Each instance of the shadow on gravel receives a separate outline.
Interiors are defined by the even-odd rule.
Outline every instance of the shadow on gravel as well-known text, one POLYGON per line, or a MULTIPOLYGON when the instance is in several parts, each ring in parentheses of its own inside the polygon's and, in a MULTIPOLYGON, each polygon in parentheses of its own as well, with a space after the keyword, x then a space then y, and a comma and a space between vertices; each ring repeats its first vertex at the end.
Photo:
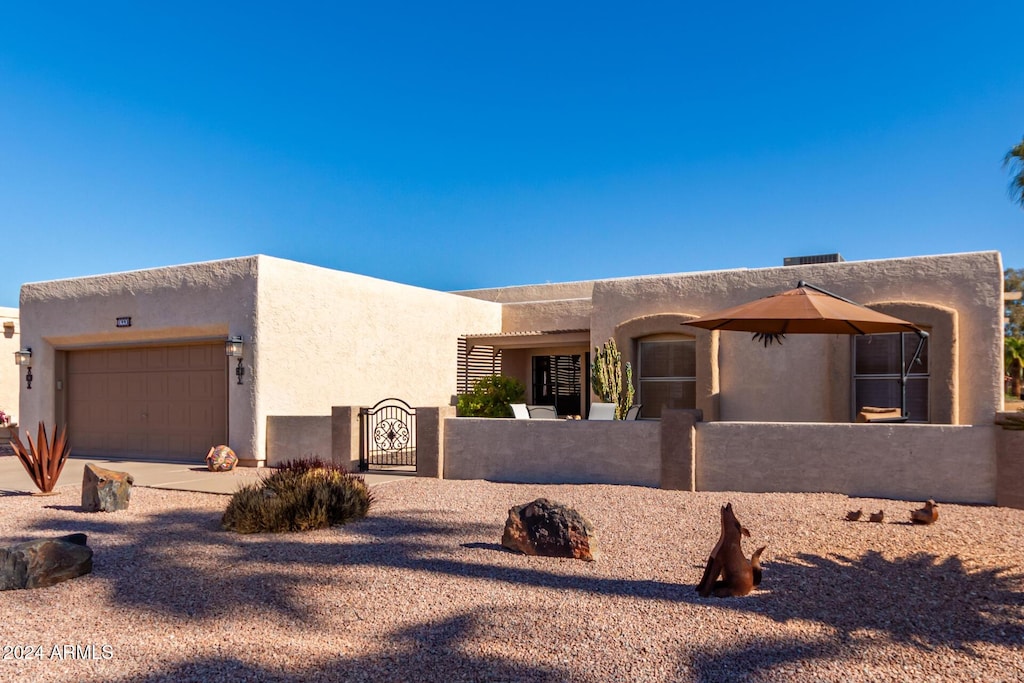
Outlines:
POLYGON ((349 656, 326 653, 322 659, 302 665, 290 665, 288 671, 258 666, 230 658, 200 659, 169 667, 141 678, 136 675, 115 680, 111 683, 169 683, 225 681, 259 681, 263 683, 303 683, 307 681, 481 681, 528 683, 555 683, 573 679, 570 672, 564 669, 518 663, 485 656, 475 656, 464 651, 461 645, 479 626, 473 614, 465 614, 448 619, 422 623, 410 628, 385 635, 380 644, 381 652, 349 656))
POLYGON ((688 667, 682 667, 674 679, 707 683, 722 683, 730 681, 768 680, 785 680, 785 674, 775 669, 780 666, 806 664, 822 659, 842 659, 843 646, 832 640, 810 641, 787 640, 778 641, 753 640, 727 649, 717 648, 712 652, 700 652, 693 656, 688 667))
MULTIPOLYGON (((294 567, 371 566, 562 591, 568 596, 589 594, 702 605, 760 614, 774 621, 809 620, 834 628, 836 637, 818 643, 756 642, 732 652, 680 653, 705 680, 716 680, 719 666, 749 666, 752 674, 767 659, 780 663, 818 657, 852 658, 851 643, 861 643, 865 633, 926 650, 942 646, 970 652, 973 644, 985 643, 1012 648, 1024 647, 1024 577, 1006 568, 969 571, 958 558, 919 553, 890 561, 875 551, 859 557, 801 555, 767 561, 761 590, 743 598, 699 598, 693 584, 646 579, 620 579, 574 571, 562 561, 541 559, 527 567, 514 555, 496 551, 502 525, 464 522, 455 511, 409 510, 389 515, 375 515, 339 528, 311 533, 237 535, 220 529, 220 514, 208 510, 172 509, 143 520, 119 518, 117 513, 64 516, 42 522, 26 532, 25 540, 44 534, 87 533, 95 550, 93 574, 113 583, 109 594, 124 607, 195 619, 211 618, 241 610, 275 615, 298 624, 316 624, 301 598, 304 587, 330 580, 316 572, 295 572, 294 567), (198 565, 181 555, 183 551, 202 553, 206 559, 198 565)), ((191 663, 181 676, 200 678, 203 667, 222 666, 221 660, 191 663)), ((519 672, 496 670, 488 678, 525 680, 519 672)), ((366 661, 345 659, 337 667, 367 666, 366 661)), ((300 680, 296 678, 273 679, 274 672, 256 672, 262 680, 300 680)), ((548 671, 538 671, 535 680, 548 680, 548 671)), ((479 662, 467 657, 462 664, 473 667, 479 662)), ((417 639, 406 633, 400 642, 417 639)))
POLYGON ((711 604, 732 610, 756 612, 779 622, 808 619, 836 630, 835 636, 814 642, 760 640, 725 651, 692 654, 691 667, 701 681, 739 680, 777 665, 817 659, 855 659, 867 640, 880 638, 928 651, 943 646, 976 655, 973 646, 981 643, 1007 647, 1011 652, 1024 646, 1024 574, 1012 573, 1020 568, 1003 568, 968 571, 959 558, 918 553, 891 561, 873 550, 860 557, 799 555, 791 560, 767 562, 761 591, 744 598, 719 599, 711 604))
POLYGON ((315 625, 318 620, 299 599, 306 584, 326 579, 292 571, 294 566, 315 567, 371 566, 442 574, 460 578, 504 582, 511 585, 689 603, 698 599, 692 585, 650 580, 634 580, 552 573, 544 567, 557 567, 564 572, 561 561, 539 558, 535 570, 502 561, 501 554, 515 555, 495 544, 466 540, 500 537, 500 526, 461 522, 455 514, 428 510, 408 511, 399 516, 373 516, 333 529, 309 533, 321 534, 315 542, 303 533, 241 535, 220 529, 220 514, 204 510, 172 509, 143 520, 119 518, 117 513, 78 514, 71 506, 60 506, 75 515, 44 521, 25 531, 21 540, 77 532, 86 533, 94 550, 93 575, 112 582, 111 595, 124 607, 194 619, 213 618, 243 609, 263 614, 271 612, 297 624, 315 625), (181 552, 200 553, 208 560, 197 564, 181 552))

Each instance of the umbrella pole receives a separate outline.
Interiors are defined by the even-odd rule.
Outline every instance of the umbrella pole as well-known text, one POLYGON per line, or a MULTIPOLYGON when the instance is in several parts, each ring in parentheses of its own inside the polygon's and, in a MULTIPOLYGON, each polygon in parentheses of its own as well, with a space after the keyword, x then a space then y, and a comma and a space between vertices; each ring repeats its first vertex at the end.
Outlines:
POLYGON ((907 405, 907 385, 908 377, 913 366, 919 359, 925 343, 928 337, 928 333, 920 330, 916 331, 919 337, 918 344, 909 364, 904 364, 905 352, 902 342, 902 334, 901 337, 901 412, 904 418, 909 418, 909 411, 907 405))

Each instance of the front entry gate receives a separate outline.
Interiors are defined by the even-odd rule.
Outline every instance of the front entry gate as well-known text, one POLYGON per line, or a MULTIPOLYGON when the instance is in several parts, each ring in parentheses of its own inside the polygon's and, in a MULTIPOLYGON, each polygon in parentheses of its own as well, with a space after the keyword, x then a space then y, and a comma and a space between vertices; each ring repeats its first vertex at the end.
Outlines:
POLYGON ((416 414, 414 409, 400 399, 390 398, 381 401, 371 408, 361 408, 360 413, 360 470, 389 470, 416 471, 416 414))

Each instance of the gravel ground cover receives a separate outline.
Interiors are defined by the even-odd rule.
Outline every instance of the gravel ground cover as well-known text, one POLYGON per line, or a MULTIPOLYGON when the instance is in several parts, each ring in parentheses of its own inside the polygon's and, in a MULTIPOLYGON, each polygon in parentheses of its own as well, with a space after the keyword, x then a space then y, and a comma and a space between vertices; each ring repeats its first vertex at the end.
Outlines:
POLYGON ((526 485, 411 479, 374 487, 376 501, 368 518, 342 527, 303 534, 241 536, 219 529, 227 496, 135 488, 129 510, 113 513, 82 513, 78 487, 64 487, 57 495, 0 497, 0 545, 77 531, 85 532, 95 553, 93 573, 46 589, 0 592, 0 681, 22 681, 683 681, 1024 681, 1024 510, 944 504, 933 526, 909 525, 909 513, 919 502, 849 498, 832 494, 688 493, 622 486, 526 485), (598 534, 600 556, 595 563, 514 555, 498 545, 508 508, 543 496, 572 506, 593 522, 598 534), (694 589, 718 532, 719 506, 729 501, 752 534, 744 550, 766 545, 762 586, 744 598, 699 598, 694 589), (845 522, 846 510, 886 511, 886 523, 845 522))

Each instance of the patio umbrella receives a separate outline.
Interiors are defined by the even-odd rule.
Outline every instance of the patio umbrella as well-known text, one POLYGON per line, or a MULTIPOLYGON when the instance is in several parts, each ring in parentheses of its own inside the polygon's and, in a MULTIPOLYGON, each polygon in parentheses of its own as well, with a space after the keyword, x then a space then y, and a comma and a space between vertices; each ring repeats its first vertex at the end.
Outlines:
POLYGON ((801 281, 796 288, 706 315, 683 324, 714 330, 743 331, 766 335, 805 334, 866 334, 900 332, 922 332, 919 328, 909 322, 876 311, 801 281))
POLYGON ((913 332, 919 336, 918 346, 908 365, 901 367, 901 417, 893 421, 905 421, 909 415, 906 406, 906 386, 909 370, 919 358, 928 335, 914 324, 873 310, 816 286, 800 281, 796 288, 706 315, 682 324, 708 329, 751 332, 766 345, 788 334, 840 334, 853 335, 904 332, 913 332))

